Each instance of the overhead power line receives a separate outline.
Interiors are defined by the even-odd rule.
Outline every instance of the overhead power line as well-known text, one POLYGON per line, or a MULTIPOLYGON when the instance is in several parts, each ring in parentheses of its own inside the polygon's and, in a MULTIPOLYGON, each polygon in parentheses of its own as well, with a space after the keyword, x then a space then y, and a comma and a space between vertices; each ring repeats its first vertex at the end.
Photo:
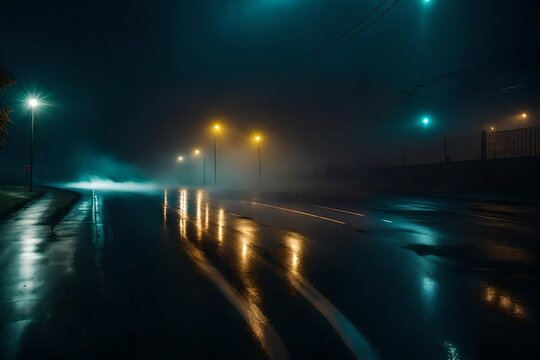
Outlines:
POLYGON ((333 50, 339 48, 343 46, 358 36, 381 18, 398 3, 399 0, 395 0, 383 11, 373 19, 371 18, 379 12, 382 7, 389 1, 387 0, 383 0, 366 15, 360 22, 355 25, 350 29, 324 45, 312 51, 307 54, 308 56, 315 55, 325 50, 333 50))

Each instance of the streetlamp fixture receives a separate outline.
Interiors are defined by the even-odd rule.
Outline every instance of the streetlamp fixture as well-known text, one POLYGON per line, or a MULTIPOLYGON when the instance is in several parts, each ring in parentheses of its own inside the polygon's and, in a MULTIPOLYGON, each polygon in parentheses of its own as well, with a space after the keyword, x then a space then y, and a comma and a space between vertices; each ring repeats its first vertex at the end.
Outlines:
MULTIPOLYGON (((203 185, 206 185, 206 169, 205 154, 202 154, 203 164, 203 185)), ((197 157, 201 155, 201 151, 199 149, 195 149, 194 152, 194 156, 197 157)))
POLYGON ((31 134, 30 157, 30 167, 29 188, 29 192, 33 192, 33 169, 34 135, 34 130, 35 114, 35 110, 39 107, 40 103, 38 99, 34 97, 33 97, 29 99, 28 100, 28 105, 31 109, 31 134))
POLYGON ((212 127, 212 128, 214 135, 214 139, 213 143, 214 149, 214 185, 217 185, 217 143, 216 145, 217 139, 217 135, 221 130, 221 126, 219 123, 215 123, 212 127))
POLYGON ((183 156, 178 156, 177 161, 178 163, 183 162, 183 158, 184 160, 183 156))
POLYGON ((525 119, 528 117, 528 114, 526 113, 522 113, 521 116, 524 120, 525 119))
POLYGON ((258 154, 258 171, 259 181, 259 185, 261 185, 261 149, 260 144, 261 146, 262 136, 260 135, 255 135, 253 139, 256 144, 257 144, 258 154))

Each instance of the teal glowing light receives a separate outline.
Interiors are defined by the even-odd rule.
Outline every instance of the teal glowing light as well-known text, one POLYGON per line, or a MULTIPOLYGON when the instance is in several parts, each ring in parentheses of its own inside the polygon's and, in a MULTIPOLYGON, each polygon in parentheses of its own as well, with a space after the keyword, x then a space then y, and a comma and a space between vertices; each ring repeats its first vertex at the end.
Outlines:
POLYGON ((37 98, 33 97, 29 99, 28 102, 29 107, 34 108, 38 107, 39 105, 39 100, 37 98))
POLYGON ((63 187, 77 189, 93 190, 112 191, 142 192, 154 191, 160 189, 160 187, 154 183, 129 181, 123 182, 118 182, 107 179, 93 178, 87 181, 74 182, 62 184, 63 187))
POLYGON ((430 123, 431 122, 429 117, 423 117, 422 119, 422 123, 424 126, 428 126, 430 123))

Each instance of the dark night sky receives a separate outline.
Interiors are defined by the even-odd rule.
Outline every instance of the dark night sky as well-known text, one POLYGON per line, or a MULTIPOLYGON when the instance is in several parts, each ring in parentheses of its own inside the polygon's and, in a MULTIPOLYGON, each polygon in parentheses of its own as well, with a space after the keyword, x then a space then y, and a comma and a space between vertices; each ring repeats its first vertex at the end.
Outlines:
POLYGON ((403 145, 414 151, 429 145, 435 152, 445 134, 450 140, 452 154, 456 159, 476 156, 480 130, 493 122, 499 129, 519 126, 513 116, 526 110, 531 116, 528 123, 535 123, 535 113, 540 115, 538 55, 540 7, 538 1, 508 1, 432 0, 427 4, 420 0, 403 0, 367 30, 339 49, 306 55, 340 35, 364 17, 381 0, 196 0, 42 1, 2 0, 0 7, 2 18, 0 64, 9 70, 18 83, 7 95, 15 110, 11 132, 0 163, 3 178, 18 176, 28 156, 28 114, 20 110, 19 99, 36 88, 51 105, 39 115, 36 174, 53 178, 72 177, 97 167, 109 158, 113 168, 125 163, 153 175, 169 167, 174 156, 199 144, 210 144, 206 128, 214 117, 222 118, 232 132, 222 146, 232 147, 246 140, 233 134, 248 134, 254 129, 262 129, 268 137, 267 151, 277 158, 286 155, 291 163, 307 158, 314 163, 353 162, 368 158, 392 162, 403 145), (445 77, 407 97, 405 92, 419 83, 458 69, 465 70, 445 77), (425 113, 435 121, 428 131, 418 128, 417 121, 425 113))

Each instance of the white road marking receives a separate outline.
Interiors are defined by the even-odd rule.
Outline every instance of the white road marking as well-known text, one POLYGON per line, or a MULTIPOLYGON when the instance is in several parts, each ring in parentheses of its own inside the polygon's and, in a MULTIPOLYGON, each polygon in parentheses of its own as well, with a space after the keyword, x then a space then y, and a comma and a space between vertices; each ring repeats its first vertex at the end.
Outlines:
POLYGON ((341 338, 357 359, 378 359, 379 357, 377 353, 365 338, 347 318, 335 306, 307 281, 303 277, 295 275, 290 276, 290 282, 295 288, 330 324, 341 338))
POLYGON ((257 205, 276 209, 290 212, 315 218, 336 223, 343 225, 347 224, 346 223, 342 221, 322 216, 305 212, 297 210, 281 207, 262 203, 254 202, 252 202, 253 205, 257 205))
POLYGON ((318 208, 320 208, 325 209, 348 214, 363 217, 366 215, 361 213, 349 211, 346 210, 329 207, 316 205, 311 205, 318 208))

